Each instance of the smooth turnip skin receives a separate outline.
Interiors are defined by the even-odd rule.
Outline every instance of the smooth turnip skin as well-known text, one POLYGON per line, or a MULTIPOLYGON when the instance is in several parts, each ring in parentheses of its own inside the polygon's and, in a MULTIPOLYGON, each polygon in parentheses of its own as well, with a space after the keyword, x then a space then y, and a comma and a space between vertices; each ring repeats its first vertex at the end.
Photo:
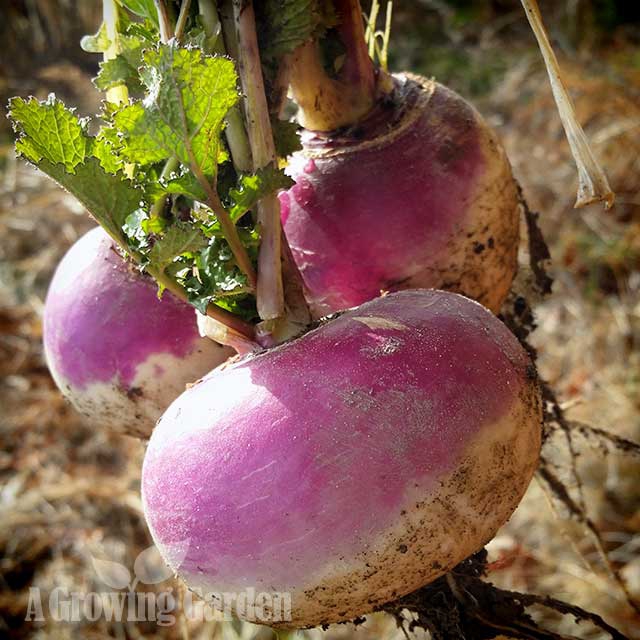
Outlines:
POLYGON ((513 334, 484 307, 460 295, 438 291, 417 290, 390 294, 348 312, 294 341, 215 371, 177 398, 160 420, 150 440, 143 467, 142 492, 146 518, 155 542, 168 563, 191 587, 210 592, 239 592, 246 588, 292 593, 293 619, 275 626, 306 627, 354 618, 435 579, 488 542, 517 506, 538 462, 541 428, 541 404, 535 369, 513 334))
POLYGON ((506 295, 516 270, 519 229, 519 199, 509 162, 493 131, 464 99, 440 84, 414 76, 396 77, 396 105, 382 108, 362 130, 328 136, 306 132, 302 137, 304 150, 293 155, 288 171, 297 184, 280 195, 284 229, 307 290, 308 298, 317 317, 361 304, 385 291, 430 287, 464 293, 497 313, 506 295))
POLYGON ((167 292, 158 300, 156 283, 124 261, 105 232, 99 227, 87 233, 70 248, 56 270, 46 298, 43 322, 45 357, 56 384, 77 410, 97 425, 140 437, 149 437, 154 424, 168 405, 190 384, 235 353, 199 335, 194 309, 167 292))

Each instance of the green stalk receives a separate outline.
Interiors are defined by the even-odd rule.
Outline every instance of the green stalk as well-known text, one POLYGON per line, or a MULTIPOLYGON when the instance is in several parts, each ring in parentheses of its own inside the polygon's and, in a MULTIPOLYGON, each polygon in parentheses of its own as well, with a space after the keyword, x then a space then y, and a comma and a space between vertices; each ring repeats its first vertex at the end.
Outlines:
POLYGON ((367 21, 367 25, 365 33, 365 40, 368 44, 368 49, 369 57, 373 59, 375 52, 376 24, 380 6, 378 0, 373 0, 370 12, 367 21))

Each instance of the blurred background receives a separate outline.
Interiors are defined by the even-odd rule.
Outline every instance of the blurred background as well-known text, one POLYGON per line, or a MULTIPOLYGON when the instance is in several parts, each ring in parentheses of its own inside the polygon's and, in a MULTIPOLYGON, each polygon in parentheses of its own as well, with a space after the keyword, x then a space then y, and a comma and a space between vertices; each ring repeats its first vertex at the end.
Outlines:
MULTIPOLYGON (((640 441, 640 2, 627 0, 555 0, 541 3, 544 18, 576 104, 578 115, 617 195, 616 206, 606 213, 599 205, 575 211, 576 173, 551 95, 541 58, 518 0, 394 0, 390 68, 433 76, 473 101, 500 134, 531 209, 540 212, 540 223, 550 244, 555 282, 552 296, 536 307, 538 328, 531 340, 538 349, 540 373, 556 388, 568 416, 640 441)), ((137 441, 91 429, 69 408, 54 387, 42 358, 41 313, 48 280, 63 253, 92 223, 76 203, 46 178, 14 158, 10 126, 0 118, 0 611, 0 638, 276 638, 274 631, 245 624, 190 622, 180 616, 174 626, 161 627, 152 622, 25 622, 30 586, 39 587, 45 595, 60 586, 83 592, 104 589, 91 557, 111 560, 132 568, 137 555, 152 544, 142 518, 139 494, 139 471, 143 448, 137 441)), ((490 546, 490 579, 503 587, 553 595, 597 612, 632 638, 640 638, 640 622, 581 524, 568 519, 535 481, 520 508, 490 546)), ((46 97, 52 91, 83 114, 95 112, 101 98, 91 84, 100 57, 80 51, 79 37, 97 30, 102 13, 98 0, 0 0, 0 98, 3 108, 11 95, 46 97)), ((576 444, 588 515, 600 531, 611 560, 631 595, 640 598, 640 462, 585 440, 576 444)), ((280 633, 280 637, 347 638, 404 638, 403 632, 387 617, 378 613, 359 626, 341 625, 324 632, 280 633)), ((594 639, 606 636, 569 620, 543 619, 562 634, 594 639)), ((557 473, 563 474, 562 443, 551 440, 546 448, 558 450, 557 473)), ((179 597, 182 587, 166 582, 146 590, 173 588, 179 597)))

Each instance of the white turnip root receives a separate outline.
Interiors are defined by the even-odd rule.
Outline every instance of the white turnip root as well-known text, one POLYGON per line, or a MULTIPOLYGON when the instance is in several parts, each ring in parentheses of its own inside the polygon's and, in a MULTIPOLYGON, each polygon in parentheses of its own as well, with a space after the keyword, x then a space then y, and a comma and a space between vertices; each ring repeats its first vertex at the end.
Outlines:
POLYGON ((508 291, 516 271, 519 221, 518 192, 507 158, 493 131, 464 99, 438 83, 414 76, 396 76, 393 95, 356 128, 342 133, 305 132, 302 137, 304 149, 292 157, 289 172, 297 183, 280 197, 284 230, 301 273, 314 314, 320 316, 360 304, 379 295, 381 291, 431 287, 464 293, 497 313, 508 291))
POLYGON ((56 384, 77 410, 98 426, 141 437, 149 437, 154 424, 168 405, 190 384, 236 352, 199 336, 194 309, 167 292, 159 300, 155 282, 124 261, 107 235, 101 228, 94 228, 70 248, 58 267, 51 283, 45 304, 43 325, 46 360, 56 384))
POLYGON ((152 435, 143 465, 142 492, 146 518, 157 546, 170 566, 192 587, 209 593, 240 592, 249 587, 268 592, 290 592, 293 618, 273 625, 298 628, 351 619, 431 582, 488 542, 517 506, 537 465, 541 434, 541 401, 535 370, 525 350, 503 324, 481 305, 457 294, 429 289, 391 293, 347 312, 294 341, 218 369, 182 394, 163 415, 152 435))

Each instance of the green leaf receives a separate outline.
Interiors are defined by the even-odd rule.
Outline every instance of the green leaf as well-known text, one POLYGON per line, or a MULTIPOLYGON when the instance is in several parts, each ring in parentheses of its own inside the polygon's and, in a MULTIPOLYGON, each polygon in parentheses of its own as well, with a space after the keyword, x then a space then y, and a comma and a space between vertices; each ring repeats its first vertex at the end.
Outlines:
POLYGON ((136 15, 147 19, 153 22, 157 28, 158 22, 158 18, 154 0, 118 0, 121 5, 136 15))
POLYGON ((123 169, 125 163, 119 153, 119 141, 115 130, 103 126, 97 137, 93 140, 92 155, 96 157, 105 171, 109 173, 116 173, 123 169))
POLYGON ((165 185, 166 193, 177 194, 181 194, 200 202, 206 202, 207 198, 207 195, 198 181, 190 171, 178 177, 170 180, 165 185))
POLYGON ((189 29, 185 35, 182 41, 187 48, 197 48, 206 53, 215 53, 214 48, 220 34, 217 34, 208 39, 199 15, 196 20, 196 24, 189 29))
POLYGON ((114 58, 101 62, 99 72, 94 81, 95 86, 102 91, 106 91, 114 86, 125 85, 133 93, 139 93, 142 88, 138 74, 137 67, 131 65, 127 58, 123 54, 119 54, 114 58))
POLYGON ((105 143, 88 136, 85 122, 81 120, 61 102, 51 95, 45 103, 32 98, 26 101, 21 98, 13 98, 10 102, 9 114, 18 137, 16 148, 18 153, 52 178, 79 200, 99 223, 114 237, 123 238, 122 227, 127 216, 138 207, 143 195, 122 173, 116 173, 117 165, 105 143), (114 172, 109 174, 105 166, 114 172))
POLYGON ((218 302, 222 299, 229 296, 247 296, 246 278, 236 266, 229 248, 225 241, 220 238, 215 238, 209 245, 196 254, 193 269, 184 280, 184 285, 189 297, 189 301, 204 314, 210 302, 218 302))
POLYGON ((111 44, 111 41, 108 36, 106 24, 103 22, 100 26, 99 30, 93 35, 87 35, 83 36, 80 42, 80 46, 85 52, 92 53, 102 53, 108 50, 111 44))
POLYGON ((151 250, 148 255, 150 266, 163 271, 178 257, 188 253, 194 253, 203 249, 208 244, 208 240, 200 230, 200 228, 178 222, 171 226, 163 236, 155 242, 151 250))
POLYGON ((148 23, 143 24, 137 23, 130 23, 126 29, 125 33, 118 34, 118 55, 111 59, 100 63, 100 70, 93 82, 99 90, 105 91, 115 86, 125 84, 131 93, 135 95, 142 93, 143 88, 138 71, 143 62, 143 55, 144 49, 154 47, 157 41, 157 34, 147 28, 148 23))
POLYGON ((286 158, 302 148, 299 132, 299 125, 294 122, 279 120, 273 120, 272 126, 277 155, 282 158, 286 158))
POLYGON ((123 238, 122 226, 129 215, 138 208, 143 194, 128 180, 121 174, 116 175, 108 173, 102 168, 98 159, 90 156, 83 164, 77 165, 73 174, 67 172, 62 164, 53 164, 47 160, 42 160, 37 164, 38 168, 55 180, 61 186, 73 195, 80 201, 99 224, 111 235, 116 238, 123 238))
POLYGON ((16 151, 28 160, 37 165, 43 158, 53 164, 62 163, 68 172, 73 173, 76 166, 83 162, 90 151, 90 140, 86 132, 86 123, 79 118, 51 93, 46 102, 40 102, 34 98, 27 99, 13 98, 9 101, 9 115, 18 136, 16 151))
POLYGON ((147 51, 144 57, 145 65, 141 76, 148 90, 148 96, 143 103, 138 102, 127 106, 114 114, 114 124, 123 137, 122 154, 130 161, 144 165, 164 160, 175 155, 184 166, 197 165, 206 176, 214 175, 218 162, 224 159, 225 153, 220 138, 226 112, 238 101, 237 78, 233 62, 225 57, 203 56, 200 51, 180 48, 172 45, 161 45, 157 51, 147 51))
POLYGON ((147 213, 142 209, 138 209, 127 216, 123 225, 122 229, 126 237, 134 244, 141 248, 147 247, 147 239, 146 234, 142 228, 142 223, 146 220, 147 213))
POLYGON ((165 160, 173 154, 172 143, 176 139, 161 121, 156 122, 146 110, 141 101, 127 106, 114 114, 114 123, 117 130, 123 134, 122 147, 122 154, 131 162, 136 162, 143 165, 159 162, 165 160))
POLYGON ((236 221, 250 209, 254 207, 259 200, 268 194, 281 189, 288 188, 294 184, 293 180, 289 177, 281 170, 276 169, 273 165, 262 168, 255 174, 244 175, 240 176, 238 185, 230 191, 229 195, 232 203, 228 210, 233 220, 236 221))
POLYGON ((143 219, 141 223, 141 227, 145 234, 161 234, 166 230, 170 223, 170 221, 163 217, 157 216, 153 216, 155 217, 143 219))
POLYGON ((126 37, 132 37, 143 43, 148 47, 155 46, 159 38, 158 27, 157 20, 151 21, 147 19, 142 22, 132 22, 128 24, 125 31, 126 37))

